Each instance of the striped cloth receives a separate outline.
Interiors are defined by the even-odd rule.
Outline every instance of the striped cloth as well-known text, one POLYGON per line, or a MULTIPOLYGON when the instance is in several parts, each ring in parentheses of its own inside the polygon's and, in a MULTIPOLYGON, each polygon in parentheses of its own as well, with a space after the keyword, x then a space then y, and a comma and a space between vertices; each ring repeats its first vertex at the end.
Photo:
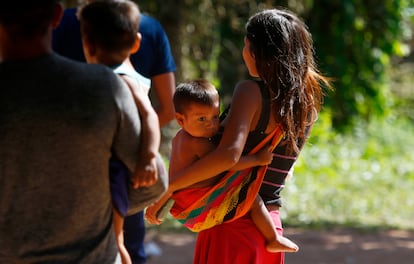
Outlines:
MULTIPOLYGON (((261 166, 259 167, 250 168, 240 171, 230 171, 225 174, 216 185, 210 187, 200 188, 192 188, 181 190, 179 196, 185 198, 188 206, 184 208, 173 206, 170 211, 171 215, 186 227, 194 232, 199 232, 219 224, 232 221, 245 215, 250 209, 257 195, 267 168, 267 166, 261 166)), ((252 149, 249 155, 254 154, 270 142, 273 149, 277 146, 283 136, 282 128, 278 126, 277 128, 252 149)))

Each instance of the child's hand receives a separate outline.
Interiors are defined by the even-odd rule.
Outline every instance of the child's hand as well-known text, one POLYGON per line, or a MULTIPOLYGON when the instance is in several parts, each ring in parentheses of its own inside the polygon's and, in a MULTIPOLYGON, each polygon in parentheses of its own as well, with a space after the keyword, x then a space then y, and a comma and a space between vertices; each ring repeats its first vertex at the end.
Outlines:
POLYGON ((134 188, 143 187, 147 187, 152 185, 155 184, 158 178, 157 168, 156 157, 152 158, 146 162, 143 159, 142 162, 137 163, 135 171, 132 177, 133 185, 134 188))
POLYGON ((260 166, 267 165, 271 163, 273 159, 273 155, 271 146, 265 146, 256 153, 255 156, 258 162, 259 167, 260 166))

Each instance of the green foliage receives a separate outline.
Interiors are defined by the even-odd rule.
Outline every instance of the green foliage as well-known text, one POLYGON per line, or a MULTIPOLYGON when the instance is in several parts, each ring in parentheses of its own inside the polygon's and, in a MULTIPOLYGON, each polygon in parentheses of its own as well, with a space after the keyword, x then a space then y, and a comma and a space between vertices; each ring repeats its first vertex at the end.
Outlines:
MULTIPOLYGON (((136 0, 142 11, 156 17, 165 28, 170 40, 177 66, 177 82, 188 79, 206 77, 217 86, 226 104, 232 93, 234 85, 240 80, 248 77, 241 55, 245 23, 250 15, 259 10, 278 6, 288 8, 303 17, 313 35, 316 56, 323 73, 334 78, 334 92, 326 99, 327 107, 331 108, 333 127, 340 130, 349 128, 360 119, 368 120, 372 117, 384 117, 388 115, 390 107, 395 103, 389 87, 387 72, 392 56, 404 56, 409 51, 402 41, 411 37, 414 18, 414 0, 272 0, 198 0, 165 0, 142 1, 136 0)), ((78 1, 72 0, 64 0, 65 4, 73 6, 78 1)))
POLYGON ((395 116, 405 116, 410 119, 414 124, 414 91, 413 87, 414 79, 414 63, 410 63, 399 63, 397 64, 389 70, 389 75, 392 76, 390 86, 393 93, 396 97, 395 103, 396 109, 391 113, 395 116))
POLYGON ((387 111, 392 103, 392 99, 387 83, 386 70, 390 63, 390 56, 395 55, 404 55, 402 46, 403 32, 410 29, 403 22, 405 12, 413 0, 388 0, 346 1, 316 0, 308 13, 307 23, 312 31, 319 62, 324 72, 335 79, 334 86, 336 91, 326 101, 332 109, 333 127, 338 128, 344 128, 361 118, 368 120, 372 117, 386 116, 387 111))
POLYGON ((414 201, 412 193, 414 186, 414 153, 411 149, 414 145, 414 125, 406 120, 390 119, 382 121, 377 120, 368 124, 362 123, 355 127, 353 133, 345 135, 328 131, 330 119, 325 113, 318 122, 314 129, 310 140, 304 149, 295 168, 294 177, 288 182, 283 192, 284 202, 283 210, 287 223, 294 225, 302 225, 322 223, 333 223, 342 225, 395 227, 414 229, 414 201))
POLYGON ((392 56, 404 56, 409 50, 402 42, 411 35, 412 29, 409 22, 414 19, 413 12, 413 0, 340 0, 268 0, 264 1, 248 0, 235 0, 169 1, 156 0, 152 1, 137 1, 143 10, 158 18, 167 30, 178 66, 177 81, 194 78, 204 77, 212 81, 218 88, 226 105, 231 97, 234 85, 248 76, 241 55, 245 23, 250 15, 259 10, 276 6, 285 7, 299 14, 309 27, 314 39, 316 56, 323 73, 334 78, 334 90, 327 99, 327 107, 331 108, 333 128, 341 130, 349 129, 360 119, 368 120, 372 117, 386 117, 394 102, 389 86, 387 72, 392 56))

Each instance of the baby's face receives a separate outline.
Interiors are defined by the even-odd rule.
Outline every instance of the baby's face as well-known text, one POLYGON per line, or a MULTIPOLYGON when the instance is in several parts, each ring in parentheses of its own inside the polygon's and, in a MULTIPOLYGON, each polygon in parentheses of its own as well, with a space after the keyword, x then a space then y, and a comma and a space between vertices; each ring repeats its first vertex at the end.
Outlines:
POLYGON ((210 138, 218 132, 220 123, 219 124, 220 105, 218 101, 212 106, 204 105, 202 104, 192 103, 186 110, 183 118, 182 127, 185 131, 194 137, 210 138))

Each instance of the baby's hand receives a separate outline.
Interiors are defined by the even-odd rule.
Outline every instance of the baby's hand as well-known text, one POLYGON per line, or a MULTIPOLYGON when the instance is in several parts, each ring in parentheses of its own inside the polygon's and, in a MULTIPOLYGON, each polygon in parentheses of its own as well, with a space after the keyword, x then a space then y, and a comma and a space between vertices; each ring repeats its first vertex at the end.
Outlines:
POLYGON ((157 218, 157 213, 161 208, 162 207, 158 204, 160 203, 156 203, 148 207, 147 208, 145 212, 145 217, 147 221, 151 224, 156 224, 158 225, 162 223, 162 220, 157 218))
POLYGON ((261 149, 255 154, 254 154, 258 162, 259 167, 260 166, 267 165, 271 163, 273 159, 273 155, 271 146, 266 146, 261 149))
POLYGON ((156 157, 152 158, 146 162, 139 162, 137 163, 135 171, 132 177, 133 185, 134 188, 143 187, 147 187, 152 185, 155 184, 158 178, 157 168, 156 157))
POLYGON ((147 221, 151 224, 161 224, 163 219, 165 215, 170 209, 173 205, 174 204, 174 200, 170 198, 172 194, 169 189, 167 192, 163 194, 159 200, 152 205, 146 208, 145 217, 147 221))

